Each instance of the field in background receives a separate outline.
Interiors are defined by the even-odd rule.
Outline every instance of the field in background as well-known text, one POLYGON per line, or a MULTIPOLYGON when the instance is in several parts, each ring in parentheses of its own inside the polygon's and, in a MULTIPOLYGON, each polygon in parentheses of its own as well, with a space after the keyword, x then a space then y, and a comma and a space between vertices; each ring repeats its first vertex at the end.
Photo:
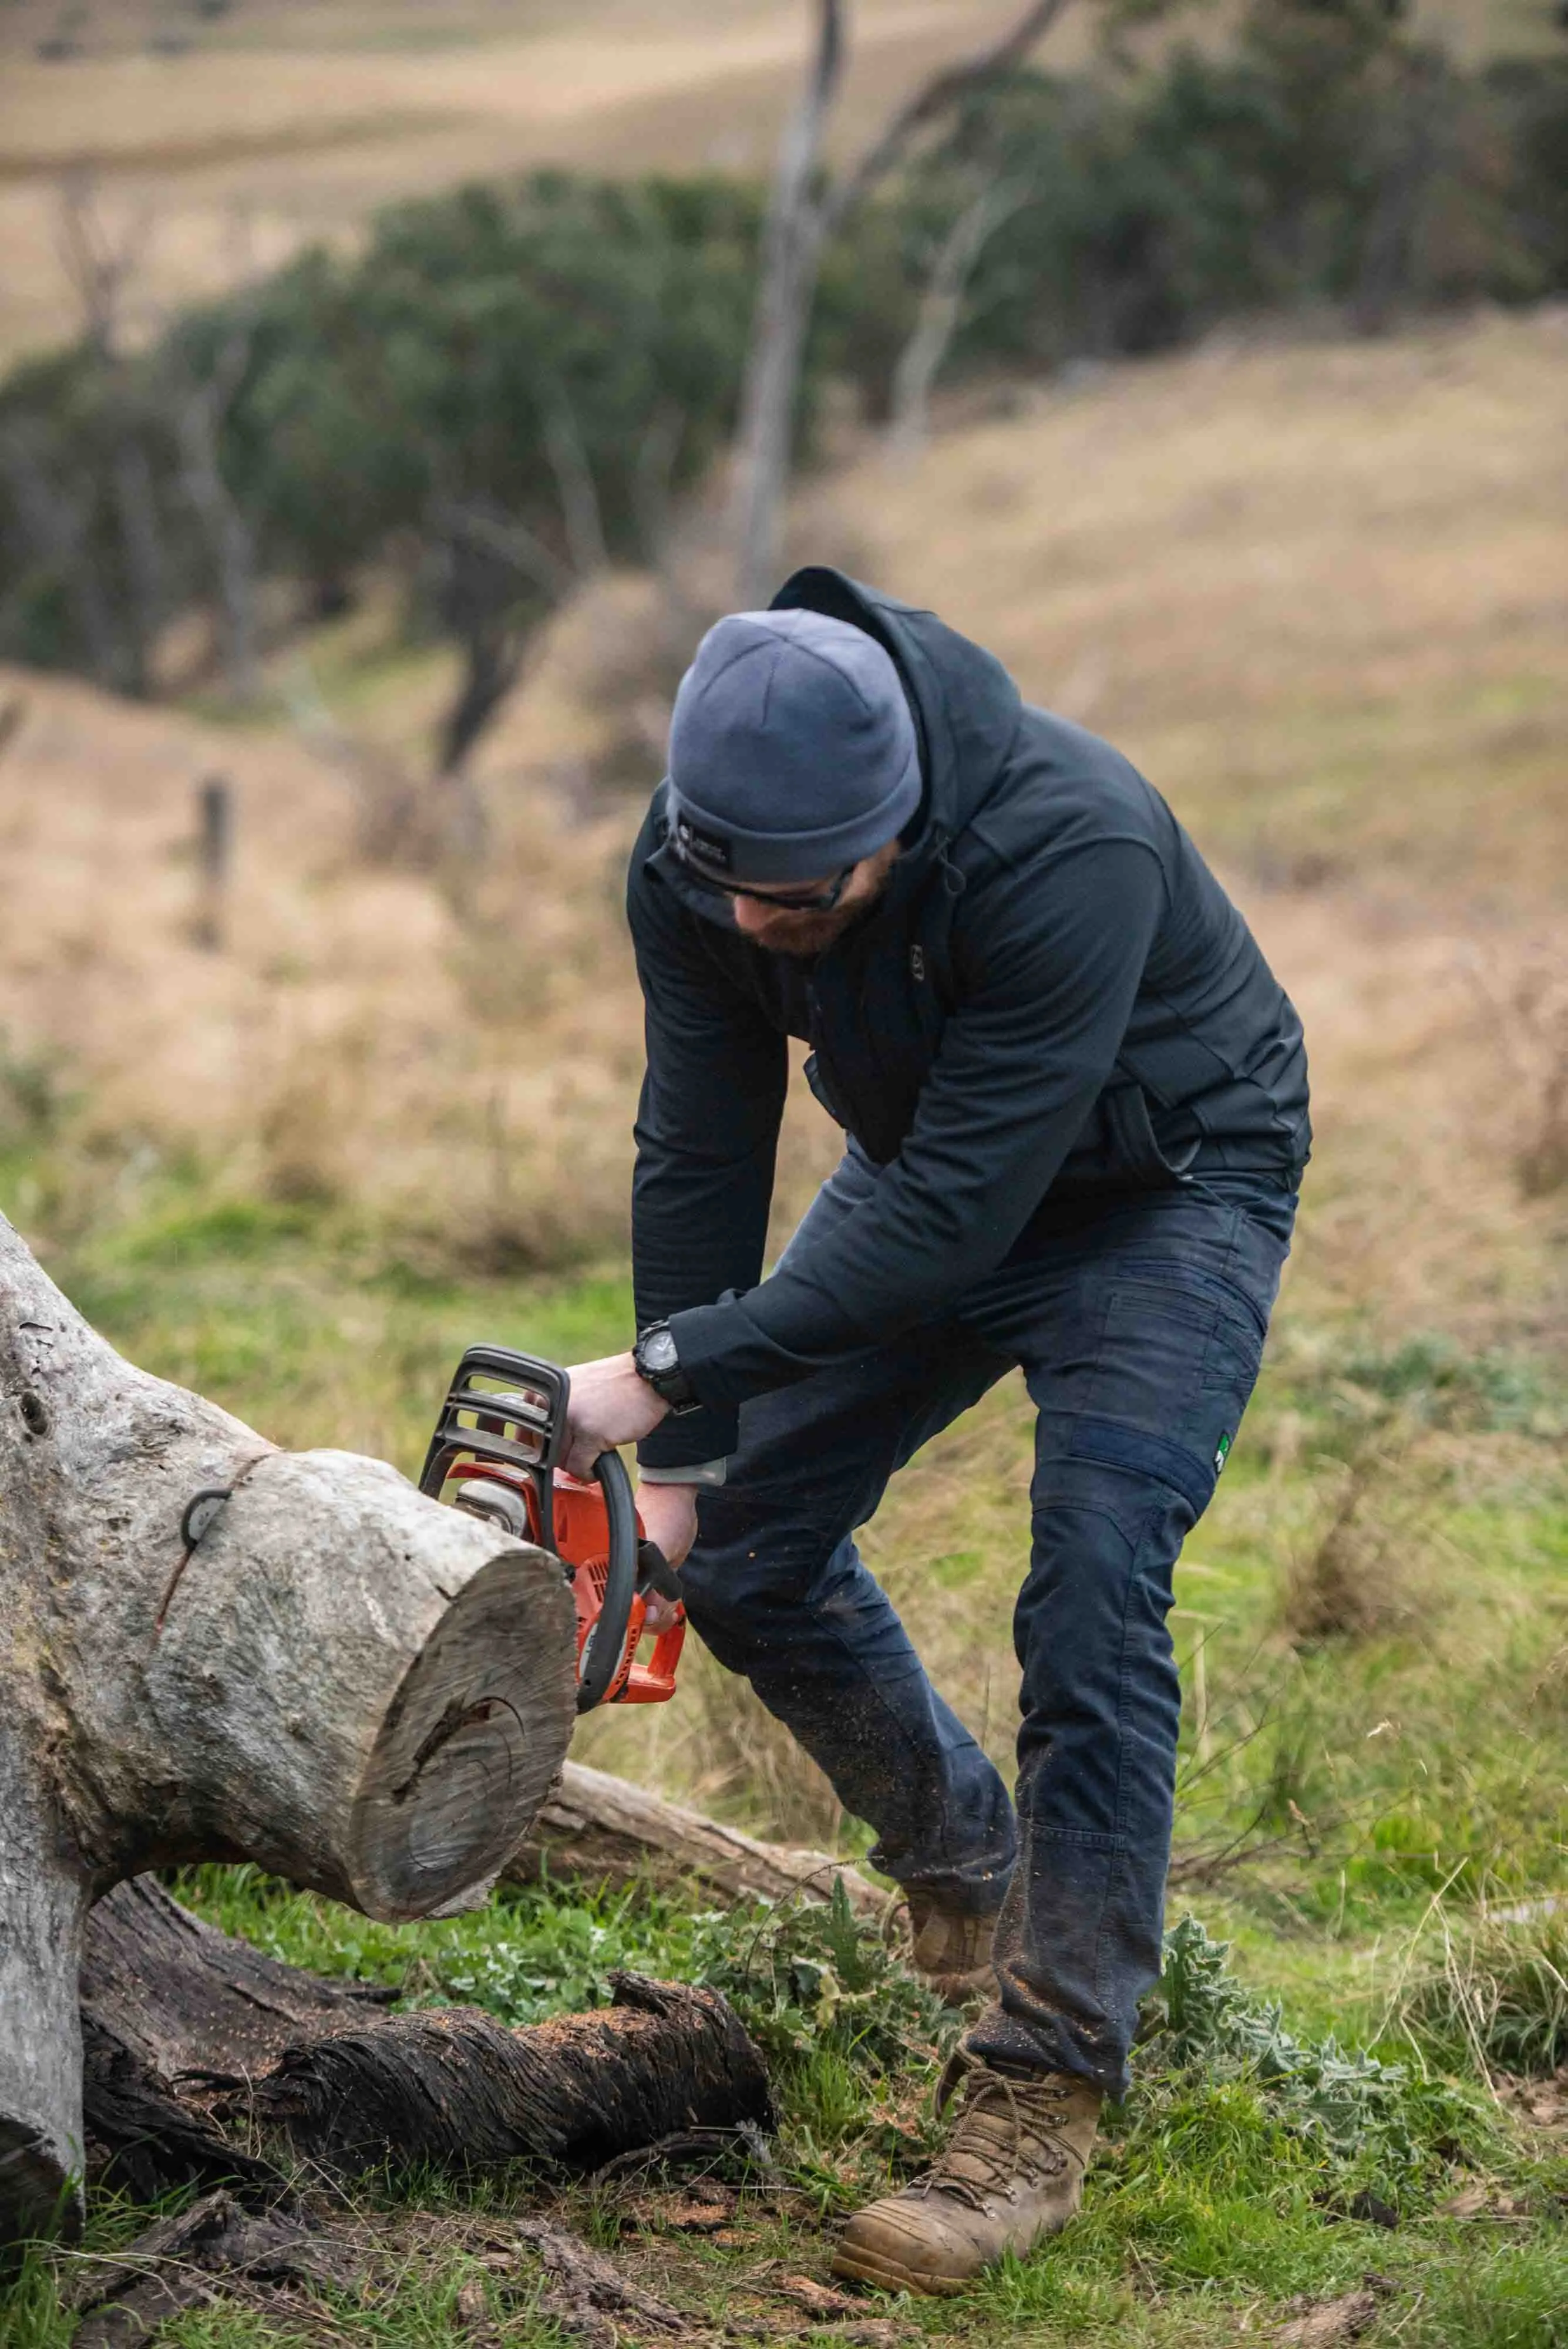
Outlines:
MULTIPOLYGON (((135 293, 141 325, 320 237, 346 234, 377 205, 463 181, 555 163, 587 170, 763 170, 802 67, 806 14, 797 0, 736 0, 718 14, 680 0, 239 0, 214 22, 179 0, 100 0, 83 8, 54 0, 12 0, 0 12, 0 361, 72 334, 79 321, 58 254, 57 178, 64 168, 89 166, 101 176, 103 220, 143 248, 135 293), (37 46, 74 21, 78 55, 45 60, 37 46)), ((1015 15, 1010 0, 861 0, 836 138, 857 141, 920 78, 1015 15)), ((1418 0, 1415 16, 1465 55, 1542 49, 1560 39, 1550 0, 1418 0)), ((1056 67, 1081 64, 1091 44, 1091 10, 1080 5, 1042 53, 1056 67)))
MULTIPOLYGON (((966 403, 911 470, 867 449, 799 502, 794 553, 846 562, 993 645, 1025 688, 1127 747, 1217 857, 1307 1020, 1320 1135, 1299 1246, 1255 1409, 1179 1579, 1178 1640, 1187 1694, 1176 1902, 1236 1936, 1243 1974, 1283 1995, 1294 2027, 1361 2040, 1497 2085, 1568 2059, 1568 972, 1562 946, 1568 823, 1560 756, 1568 714, 1565 320, 1546 313, 1359 345, 1241 341, 994 405, 966 403)), ((640 1034, 618 898, 626 848, 669 670, 655 583, 620 577, 563 616, 479 761, 490 844, 440 879, 375 860, 397 752, 418 748, 442 696, 439 662, 400 657, 375 601, 310 647, 315 688, 376 756, 337 762, 285 725, 223 728, 15 673, 0 680, 1 1197, 71 1295, 127 1351, 295 1444, 346 1443, 416 1465, 443 1377, 462 1343, 485 1334, 572 1360, 626 1342, 625 1192, 640 1034), (199 944, 192 793, 215 771, 234 782, 239 845, 217 951, 199 944)), ((1563 2349, 1563 2113, 1506 2157, 1469 2135, 1441 2214, 1428 2181, 1401 2234, 1364 2222, 1244 2096, 1218 2087, 1208 2104, 1165 2105, 1096 2176, 1091 2227, 928 2330, 979 2342, 1233 2343, 1290 2299, 1391 2274, 1399 2338, 1441 2349, 1563 2349)), ((1010 1383, 904 1475, 867 1542, 946 1692, 1003 1761, 1016 1701, 1007 1623, 1026 1536, 1027 1414, 1010 1383)), ((617 1956, 684 1965, 691 1923, 620 1912, 509 1910, 398 1934, 225 1876, 202 1896, 291 1954, 516 2011, 589 1994, 617 1956)), ((774 1831, 859 1847, 824 1785, 737 1685, 695 1657, 675 1708, 587 1724, 577 1750, 774 1831)), ((788 2158, 811 2212, 863 2186, 919 2117, 829 2050, 791 2078, 788 2158)), ((742 2254, 658 2235, 640 2252, 701 2307, 724 2301, 742 2254)), ((786 1216, 833 1154, 832 1133, 797 1099, 786 1154, 786 1216)), ((453 2282, 384 2333, 388 2342, 456 2343, 453 2282)), ((749 2258, 815 2260, 810 2216, 740 2239, 749 2258)), ((263 2334, 241 2318, 188 2320, 185 2349, 262 2349, 263 2334)))

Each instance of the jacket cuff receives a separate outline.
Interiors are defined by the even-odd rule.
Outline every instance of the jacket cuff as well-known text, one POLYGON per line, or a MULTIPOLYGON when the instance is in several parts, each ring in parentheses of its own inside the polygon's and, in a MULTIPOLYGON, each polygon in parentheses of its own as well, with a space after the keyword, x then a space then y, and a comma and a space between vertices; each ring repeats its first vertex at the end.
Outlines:
POLYGON ((732 1291, 713 1304, 687 1309, 670 1317, 680 1367, 707 1412, 734 1411, 751 1397, 793 1384, 821 1368, 829 1356, 816 1357, 797 1354, 768 1335, 752 1317, 743 1299, 732 1291))
POLYGON ((646 1484, 686 1484, 709 1487, 722 1487, 727 1481, 727 1457, 680 1466, 663 1467, 639 1462, 639 1482, 646 1484))
POLYGON ((652 1433, 639 1442, 636 1454, 640 1467, 669 1469, 701 1465, 730 1455, 738 1444, 738 1410, 733 1408, 704 1409, 667 1416, 652 1433))

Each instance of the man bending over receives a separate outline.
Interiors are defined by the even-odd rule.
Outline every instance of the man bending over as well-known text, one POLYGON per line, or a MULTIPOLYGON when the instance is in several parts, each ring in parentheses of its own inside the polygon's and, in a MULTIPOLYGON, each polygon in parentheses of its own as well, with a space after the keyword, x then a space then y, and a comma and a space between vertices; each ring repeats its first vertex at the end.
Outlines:
POLYGON ((1209 1502, 1252 1388, 1309 1147, 1302 1026, 1241 918, 1158 793, 1104 740, 1024 702, 998 662, 929 615, 815 567, 794 575, 767 612, 727 616, 703 638, 675 702, 670 762, 632 857, 628 903, 648 1028, 633 1200, 637 1349, 572 1371, 573 1463, 639 1439, 644 1522, 684 1577, 690 1620, 824 1768, 846 1809, 875 1826, 873 1859, 908 1895, 917 1967, 955 2001, 985 1998, 944 2084, 950 2138, 929 2177, 858 2213, 839 2242, 836 2271, 897 2289, 944 2293, 1063 2227, 1076 2209, 1103 2097, 1122 2093, 1138 2001, 1158 1974, 1180 1700, 1167 1618, 1180 1544, 1209 1502), (932 1684, 854 1541, 896 1469, 1015 1365, 1038 1412, 1030 1551, 1013 1619, 1022 1688, 1015 1797, 932 1684), (791 1036, 808 1042, 811 1089, 846 1134, 846 1152, 769 1278, 762 1268, 791 1036))

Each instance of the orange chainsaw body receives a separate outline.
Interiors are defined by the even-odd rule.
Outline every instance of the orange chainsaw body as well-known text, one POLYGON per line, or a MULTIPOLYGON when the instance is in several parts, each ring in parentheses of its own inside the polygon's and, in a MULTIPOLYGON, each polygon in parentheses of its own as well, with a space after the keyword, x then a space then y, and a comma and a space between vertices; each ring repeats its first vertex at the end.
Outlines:
MULTIPOLYGON (((609 1537, 607 1507, 601 1486, 556 1468, 553 1473, 552 1512, 555 1552, 569 1569, 576 1619, 576 1655, 579 1662, 601 1614, 609 1564, 609 1537)), ((683 1609, 678 1609, 674 1624, 655 1635, 649 1660, 640 1662, 637 1655, 645 1635, 647 1601, 640 1593, 633 1597, 622 1653, 603 1701, 611 1703, 646 1704, 668 1702, 675 1693, 677 1671, 687 1627, 683 1609)), ((469 1459, 455 1472, 466 1481, 480 1480, 502 1484, 525 1500, 533 1538, 543 1541, 536 1489, 528 1475, 511 1474, 504 1464, 469 1459)), ((645 1533, 638 1518, 639 1539, 645 1533)))

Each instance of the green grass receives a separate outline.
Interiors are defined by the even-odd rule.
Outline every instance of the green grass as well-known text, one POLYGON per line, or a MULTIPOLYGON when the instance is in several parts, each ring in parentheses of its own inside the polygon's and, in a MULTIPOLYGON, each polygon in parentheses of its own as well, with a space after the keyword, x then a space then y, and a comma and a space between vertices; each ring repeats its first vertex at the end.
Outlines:
MULTIPOLYGON (((1285 1319, 1238 1452, 1181 1574, 1178 1638, 1189 1689, 1179 1855, 1189 1874, 1173 1898, 1233 1941, 1229 1971, 1192 1934, 1126 2110, 1112 2118, 1080 2223, 1056 2250, 1002 2271, 961 2302, 898 2313, 932 2338, 961 2343, 1218 2344, 1258 2336, 1299 2296, 1333 2297, 1375 2270, 1390 2287, 1372 2340, 1467 2349, 1565 2349, 1568 2339, 1568 2137, 1528 2137, 1493 2097, 1482 2071, 1547 2069, 1568 2054, 1563 1917, 1489 1923, 1482 1901, 1542 1901, 1568 1889, 1568 1488, 1562 1466, 1563 1385, 1539 1352, 1470 1357, 1441 1337, 1383 1352, 1369 1330, 1306 1328, 1285 1319), (1290 1630, 1291 1592, 1314 1572, 1350 1482, 1359 1480, 1347 1533, 1366 1619, 1310 1639, 1290 1630), (1455 2219, 1442 2206, 1476 2178, 1508 2198, 1503 2216, 1455 2219), (1366 2189, 1399 2213, 1394 2232, 1355 2215, 1366 2189)), ((297 1964, 390 1983, 406 2002, 470 2001, 514 2023, 603 2001, 616 1966, 712 1982, 734 2000, 767 2053, 781 2100, 784 2198, 743 2202, 730 2244, 633 2230, 629 2190, 567 2198, 571 2218, 690 2313, 784 2313, 762 2275, 769 2261, 823 2273, 823 2223, 918 2166, 933 2141, 930 2095, 952 2028, 877 1942, 823 1912, 705 1915, 639 1891, 593 1899, 514 1889, 476 1915, 393 1929, 240 1868, 193 1870, 179 1889, 210 1918, 297 1964)), ((0 1167, 67 1293, 133 1360, 204 1391, 286 1444, 348 1444, 416 1468, 443 1380, 464 1343, 486 1335, 570 1361, 624 1343, 631 1309, 623 1268, 565 1281, 436 1279, 337 1213, 218 1195, 193 1167, 58 1178, 37 1132, 0 1167)), ((1019 1397, 1003 1388, 901 1480, 867 1544, 943 1679, 1002 1758, 1010 1736, 1006 1642, 1029 1428, 1019 1397)), ((361 2197, 400 2248, 371 2303, 275 2321, 232 2305, 184 2314, 162 2336, 189 2349, 251 2349, 337 2337, 422 2349, 471 2339, 456 2299, 481 2280, 499 2339, 526 2349, 561 2337, 531 2306, 538 2271, 525 2257, 499 2283, 474 2258, 537 2181, 382 2181, 361 2197)), ((678 1789, 710 1778, 736 1688, 699 1657, 662 1721, 596 1724, 580 1751, 649 1769, 678 1789)), ((5 2349, 64 2349, 60 2258, 39 2251, 0 2301, 5 2349)), ((94 2194, 88 2243, 119 2242, 146 2217, 94 2194)), ((748 1710, 742 1747, 767 1733, 748 1710)))

